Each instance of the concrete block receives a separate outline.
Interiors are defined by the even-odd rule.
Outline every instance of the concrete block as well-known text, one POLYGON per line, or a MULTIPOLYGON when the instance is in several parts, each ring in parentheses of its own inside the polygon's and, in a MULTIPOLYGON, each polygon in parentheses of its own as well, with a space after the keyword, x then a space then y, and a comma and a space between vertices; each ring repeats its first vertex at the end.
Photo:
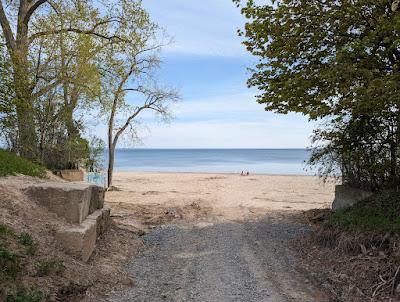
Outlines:
POLYGON ((105 233, 108 229, 110 225, 111 221, 110 214, 110 209, 106 208, 102 208, 102 209, 97 210, 86 218, 89 220, 91 220, 96 222, 96 236, 99 237, 105 233))
POLYGON ((85 262, 87 262, 92 254, 95 248, 97 236, 97 229, 96 220, 91 219, 87 219, 79 226, 68 228, 63 228, 57 231, 55 237, 58 242, 62 245, 66 252, 75 256, 85 262))
POLYGON ((103 208, 104 206, 105 193, 105 189, 101 187, 97 186, 93 186, 92 189, 91 199, 90 201, 89 214, 91 214, 95 212, 95 211, 103 208))
POLYGON ((335 188, 335 198, 332 204, 332 210, 335 211, 343 210, 349 208, 353 206, 360 201, 361 201, 371 196, 372 192, 365 191, 360 189, 353 188, 347 185, 337 185, 335 188))
POLYGON ((47 207, 51 211, 55 213, 60 217, 64 217, 69 223, 81 224, 89 214, 90 202, 91 204, 92 191, 94 186, 86 183, 43 183, 31 186, 26 189, 26 194, 43 206, 47 207))
POLYGON ((102 211, 103 212, 102 217, 102 226, 101 235, 102 235, 110 228, 112 220, 111 217, 111 209, 109 208, 103 208, 102 211))
POLYGON ((61 170, 60 172, 61 178, 62 178, 68 181, 84 181, 84 171, 80 170, 61 170))

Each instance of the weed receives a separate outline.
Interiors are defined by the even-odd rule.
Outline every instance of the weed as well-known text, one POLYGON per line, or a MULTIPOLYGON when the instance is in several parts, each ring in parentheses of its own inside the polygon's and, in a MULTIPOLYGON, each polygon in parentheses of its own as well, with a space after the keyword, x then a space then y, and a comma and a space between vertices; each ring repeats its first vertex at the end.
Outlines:
POLYGON ((43 261, 38 264, 36 276, 41 277, 48 276, 52 274, 61 275, 62 275, 65 269, 65 267, 62 261, 56 261, 52 260, 54 261, 43 261))
POLYGON ((13 230, 7 226, 3 224, 0 224, 0 236, 4 236, 15 237, 15 233, 14 230, 13 230))
POLYGON ((0 272, 13 279, 14 280, 16 279, 18 274, 20 271, 20 260, 19 256, 14 253, 4 249, 0 249, 0 272))
POLYGON ((32 238, 30 234, 26 233, 21 233, 18 237, 18 239, 19 243, 27 247, 26 253, 29 255, 35 255, 35 254, 37 250, 37 245, 32 238))
POLYGON ((25 289, 19 289, 15 295, 11 295, 7 296, 6 301, 7 302, 39 302, 43 301, 43 294, 39 291, 34 290, 30 291, 29 291, 25 289))

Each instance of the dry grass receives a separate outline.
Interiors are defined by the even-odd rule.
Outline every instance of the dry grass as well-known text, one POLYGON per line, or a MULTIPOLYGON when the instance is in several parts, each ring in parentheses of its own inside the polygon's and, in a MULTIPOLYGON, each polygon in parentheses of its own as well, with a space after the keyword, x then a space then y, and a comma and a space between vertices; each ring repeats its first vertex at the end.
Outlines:
POLYGON ((350 230, 345 226, 332 222, 332 214, 326 210, 308 212, 307 215, 314 226, 316 231, 294 243, 308 269, 316 273, 319 279, 325 280, 324 285, 332 294, 336 301, 363 302, 368 301, 400 301, 400 238, 398 234, 391 232, 370 232, 350 230))

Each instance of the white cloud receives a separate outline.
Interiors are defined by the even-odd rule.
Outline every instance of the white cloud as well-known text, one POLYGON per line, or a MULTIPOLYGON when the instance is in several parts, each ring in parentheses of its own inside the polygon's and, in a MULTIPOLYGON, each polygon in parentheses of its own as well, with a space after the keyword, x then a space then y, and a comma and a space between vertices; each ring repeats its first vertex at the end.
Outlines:
POLYGON ((236 123, 232 122, 218 122, 220 121, 206 122, 202 121, 198 122, 176 123, 169 126, 162 125, 152 125, 150 135, 144 138, 144 146, 156 148, 302 148, 309 145, 309 137, 311 133, 311 128, 307 129, 303 127, 294 128, 289 124, 275 124, 273 120, 260 122, 240 122, 236 123))
MULTIPOLYGON (((207 99, 199 99, 180 103, 175 110, 176 120, 167 125, 155 122, 149 114, 145 116, 144 123, 147 127, 148 131, 143 127, 142 131, 143 147, 156 148, 303 148, 309 145, 309 140, 314 124, 309 123, 306 118, 293 114, 284 116, 264 111, 262 106, 256 103, 252 94, 246 93, 236 95, 215 97, 207 99)), ((105 127, 97 127, 96 132, 105 139, 105 127)), ((132 146, 128 141, 119 146, 128 147, 132 146)))
POLYGON ((168 52, 201 55, 226 56, 241 56, 246 55, 246 51, 240 39, 237 35, 237 29, 243 27, 245 20, 231 0, 208 0, 198 1, 176 0, 146 0, 143 5, 149 10, 151 17, 166 30, 174 39, 174 43, 164 49, 168 52))
MULTIPOLYGON (((175 68, 170 74, 164 75, 174 83, 179 83, 184 76, 192 95, 204 92, 215 97, 185 100, 174 107, 175 120, 169 125, 155 123, 152 115, 146 114, 142 118, 150 131, 142 131, 144 147, 159 148, 303 148, 309 145, 309 140, 314 124, 308 122, 306 118, 292 114, 286 116, 265 112, 263 106, 255 102, 254 93, 237 84, 237 78, 235 72, 239 73, 244 72, 240 66, 231 73, 220 73, 225 76, 217 81, 215 76, 206 81, 207 76, 201 77, 202 81, 198 83, 195 76, 198 62, 194 61, 192 65, 189 60, 187 68, 189 72, 181 74, 174 74, 175 68), (244 93, 237 93, 233 91, 247 91, 244 93)), ((243 62, 242 57, 247 55, 235 31, 246 22, 231 0, 208 0, 198 1, 176 0, 144 0, 144 5, 149 11, 152 18, 174 36, 176 43, 168 47, 166 51, 183 54, 222 56, 234 57, 234 62, 243 62)), ((93 129, 100 137, 105 138, 107 128, 103 125, 93 129)), ((204 61, 210 73, 214 72, 214 60, 204 61)), ((132 146, 128 142, 120 146, 132 146)))

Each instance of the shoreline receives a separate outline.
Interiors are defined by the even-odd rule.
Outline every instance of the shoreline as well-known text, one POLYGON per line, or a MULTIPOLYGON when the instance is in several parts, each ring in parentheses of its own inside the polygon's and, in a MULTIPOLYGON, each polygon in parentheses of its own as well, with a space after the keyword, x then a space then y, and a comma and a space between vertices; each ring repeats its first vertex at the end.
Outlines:
POLYGON ((324 182, 318 176, 294 175, 266 175, 254 174, 247 176, 240 176, 240 174, 218 173, 177 173, 137 172, 114 172, 113 185, 119 190, 107 192, 107 200, 115 212, 138 207, 168 209, 172 208, 181 209, 204 209, 214 217, 233 219, 243 219, 263 215, 275 211, 299 211, 330 207, 334 197, 334 185, 332 181, 324 182))
MULTIPOLYGON (((200 175, 220 175, 241 176, 240 173, 226 172, 179 172, 153 171, 149 171, 129 170, 114 170, 114 174, 133 174, 131 173, 138 174, 177 174, 200 175)), ((268 173, 250 173, 249 177, 254 176, 262 176, 293 177, 310 177, 321 178, 321 177, 317 175, 305 174, 288 174, 280 173, 282 174, 268 173)), ((103 173, 104 173, 108 172, 104 170, 103 173)))

